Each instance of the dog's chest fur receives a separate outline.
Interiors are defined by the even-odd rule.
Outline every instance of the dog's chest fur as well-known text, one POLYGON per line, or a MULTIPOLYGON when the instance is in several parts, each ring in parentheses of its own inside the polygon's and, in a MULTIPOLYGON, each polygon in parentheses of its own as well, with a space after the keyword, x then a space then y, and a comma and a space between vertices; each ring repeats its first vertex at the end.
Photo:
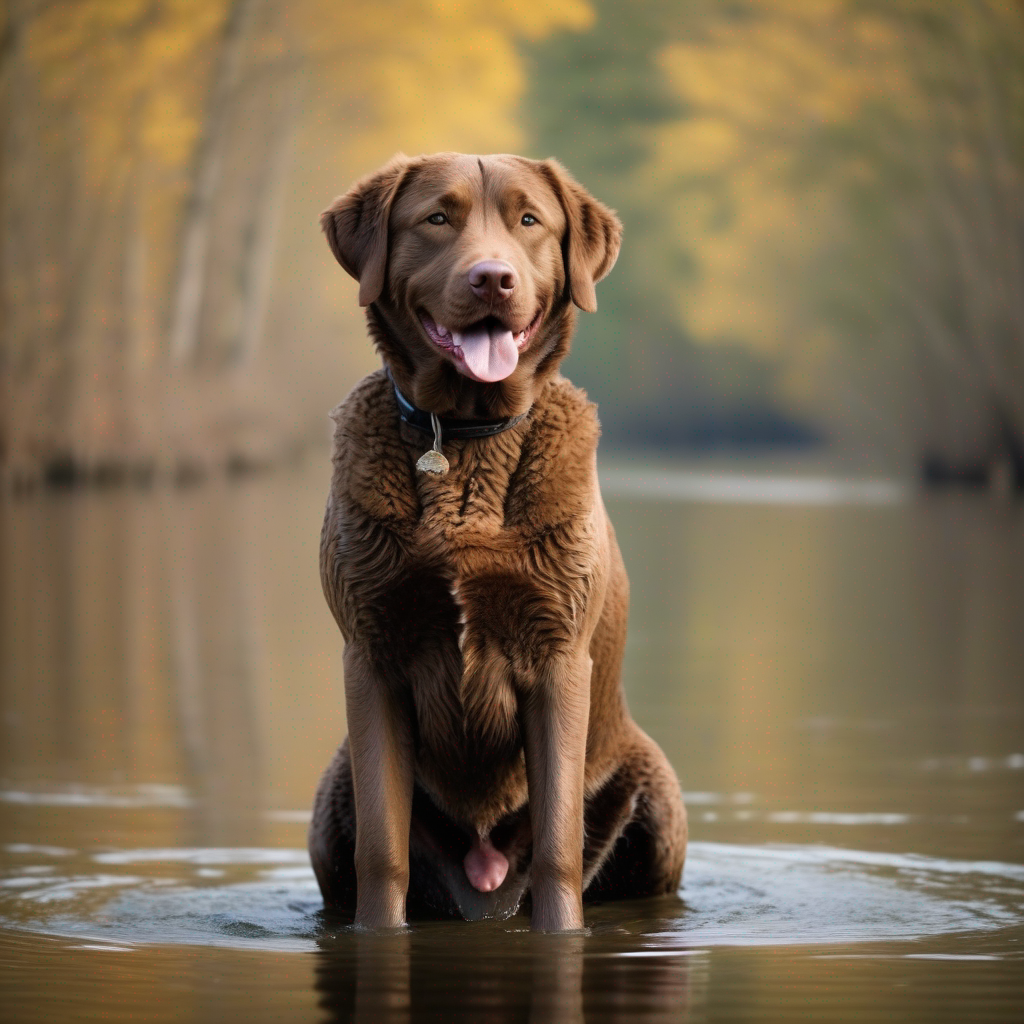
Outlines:
POLYGON ((451 468, 443 478, 415 473, 414 460, 431 445, 428 437, 399 423, 390 387, 373 375, 336 412, 335 477, 324 526, 321 565, 326 594, 348 643, 365 643, 391 686, 401 691, 414 713, 419 778, 441 806, 462 820, 486 826, 525 802, 525 784, 517 706, 543 671, 545 659, 575 639, 589 595, 595 551, 593 466, 597 435, 595 414, 581 393, 563 381, 553 383, 522 425, 496 437, 444 444, 451 468))

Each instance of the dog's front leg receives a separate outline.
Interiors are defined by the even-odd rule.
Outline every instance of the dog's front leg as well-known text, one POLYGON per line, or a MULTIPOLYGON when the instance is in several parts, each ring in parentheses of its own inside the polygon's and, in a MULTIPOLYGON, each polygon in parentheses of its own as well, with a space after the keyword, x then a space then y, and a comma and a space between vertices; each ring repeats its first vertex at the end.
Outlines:
POLYGON ((409 839, 414 772, 414 758, 409 715, 374 669, 368 651, 353 643, 344 652, 346 703, 356 816, 355 866, 357 887, 356 925, 368 929, 401 927, 404 923, 409 876, 409 839))
POLYGON ((584 775, 592 662, 586 650, 581 650, 554 657, 525 698, 521 714, 534 846, 531 871, 532 927, 540 931, 562 931, 582 928, 582 878, 584 775))

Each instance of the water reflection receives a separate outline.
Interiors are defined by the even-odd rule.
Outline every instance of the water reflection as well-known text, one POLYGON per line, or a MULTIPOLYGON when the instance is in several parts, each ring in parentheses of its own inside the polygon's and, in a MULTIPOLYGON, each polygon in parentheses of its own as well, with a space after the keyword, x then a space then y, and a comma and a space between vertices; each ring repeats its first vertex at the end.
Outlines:
POLYGON ((178 732, 186 761, 185 776, 197 794, 205 819, 199 828, 209 842, 220 843, 228 839, 227 822, 240 813, 258 808, 265 783, 263 776, 266 762, 256 698, 263 682, 260 654, 260 634, 256 604, 262 598, 259 578, 261 559, 251 557, 258 543, 251 496, 244 487, 231 487, 220 494, 204 489, 177 514, 165 522, 168 591, 164 615, 169 622, 168 644, 178 732))
POLYGON ((5 547, 12 562, 5 580, 11 614, 5 618, 6 732, 3 774, 79 781, 136 778, 177 779, 197 798, 197 829, 212 836, 234 815, 258 804, 264 766, 254 704, 259 672, 255 650, 260 631, 253 620, 254 580, 244 552, 252 547, 253 517, 243 489, 220 492, 205 491, 189 499, 133 495, 44 501, 29 514, 17 506, 8 520, 5 547))
MULTIPOLYGON (((339 636, 321 596, 315 560, 328 465, 320 461, 299 472, 191 489, 37 496, 0 505, 0 944, 25 945, 26 930, 69 936, 97 956, 157 957, 156 949, 214 947, 235 980, 223 1004, 234 1007, 252 983, 251 956, 276 965, 286 952, 312 952, 285 971, 292 989, 336 1019, 677 1020, 706 1009, 710 959, 729 945, 931 942, 929 954, 975 956, 975 936, 992 935, 987 955, 1001 957, 1020 940, 1024 851, 1024 631, 1024 538, 1020 509, 961 499, 818 505, 772 504, 773 486, 744 486, 757 502, 667 500, 633 492, 626 472, 608 502, 632 579, 633 606, 625 676, 632 713, 663 746, 689 791, 693 842, 683 900, 591 908, 587 939, 531 936, 524 917, 501 928, 428 923, 403 936, 361 937, 321 921, 319 895, 302 846, 313 786, 344 730, 339 636)), ((772 958, 766 953, 733 961, 747 992, 772 958)))
POLYGON ((179 785, 193 808, 181 841, 186 845, 250 842, 257 838, 265 806, 307 807, 316 773, 345 731, 340 696, 340 643, 318 591, 314 550, 323 497, 316 474, 280 488, 254 482, 170 492, 51 495, 0 507, 0 698, 3 707, 0 776, 12 782, 116 785, 140 782, 179 785))
POLYGON ((344 937, 344 941, 323 941, 316 963, 316 983, 320 1006, 329 1012, 329 1019, 364 1024, 403 1024, 413 1019, 528 1021, 532 1024, 580 1024, 584 1021, 652 1022, 688 1020, 691 958, 682 950, 669 955, 625 953, 619 941, 581 936, 476 935, 457 927, 444 936, 421 931, 391 935, 344 937))
MULTIPOLYGON (((1024 541, 1018 509, 962 499, 864 506, 772 504, 772 486, 754 486, 761 504, 699 503, 630 495, 630 473, 619 469, 608 502, 632 580, 632 615, 624 678, 634 716, 662 745, 689 790, 747 796, 745 806, 694 807, 697 836, 710 839, 851 842, 832 827, 858 828, 857 842, 869 847, 961 856, 1024 857, 1018 760, 1024 766, 1024 633, 1018 627, 1024 594, 1024 541)), ((0 774, 12 792, 58 786, 177 786, 192 810, 180 823, 162 817, 152 840, 165 845, 260 845, 273 833, 294 844, 319 773, 344 733, 340 639, 319 592, 316 547, 328 466, 318 462, 303 471, 229 485, 36 497, 0 505, 0 774)), ((53 822, 55 835, 34 838, 62 846, 69 822, 53 822)))
POLYGON ((629 500, 623 495, 609 502, 633 585, 626 679, 631 708, 676 764, 686 789, 750 794, 746 828, 736 812, 728 829, 717 809, 691 816, 698 836, 744 840, 831 841, 820 812, 864 826, 856 842, 888 849, 977 857, 1001 850, 1012 860, 1024 855, 1024 839, 1011 823, 1022 779, 1010 765, 1024 735, 1024 633, 1018 628, 1024 600, 1024 540, 1020 511, 979 500, 913 500, 891 507, 821 509, 763 504, 757 507, 629 500), (957 764, 990 764, 987 779, 960 771, 956 786, 920 766, 952 756, 957 764), (904 815, 908 828, 894 835, 890 815, 904 815), (787 814, 764 829, 764 811, 787 814))

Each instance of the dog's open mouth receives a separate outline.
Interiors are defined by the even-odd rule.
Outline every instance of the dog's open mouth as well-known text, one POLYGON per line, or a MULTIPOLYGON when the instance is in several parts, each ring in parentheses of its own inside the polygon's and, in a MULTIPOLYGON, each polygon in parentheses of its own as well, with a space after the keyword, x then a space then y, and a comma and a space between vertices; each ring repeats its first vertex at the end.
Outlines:
POLYGON ((539 310, 532 322, 521 331, 515 332, 497 317, 488 316, 460 330, 451 329, 435 321, 425 312, 420 313, 421 320, 428 335, 435 344, 450 355, 458 369, 473 380, 488 383, 504 380, 513 373, 517 366, 519 355, 526 347, 541 320, 541 313, 539 310))

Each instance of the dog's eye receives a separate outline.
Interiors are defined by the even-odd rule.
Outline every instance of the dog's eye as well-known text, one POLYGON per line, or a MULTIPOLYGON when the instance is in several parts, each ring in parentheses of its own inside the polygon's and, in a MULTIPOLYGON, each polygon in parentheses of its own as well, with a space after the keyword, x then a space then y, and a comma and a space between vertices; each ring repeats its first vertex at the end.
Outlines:
POLYGON ((443 213, 438 212, 433 214, 427 218, 427 222, 433 225, 442 225, 449 222, 447 216, 443 213))
POLYGON ((524 226, 529 226, 533 225, 537 223, 536 217, 530 214, 524 214, 521 220, 521 224, 524 226))

